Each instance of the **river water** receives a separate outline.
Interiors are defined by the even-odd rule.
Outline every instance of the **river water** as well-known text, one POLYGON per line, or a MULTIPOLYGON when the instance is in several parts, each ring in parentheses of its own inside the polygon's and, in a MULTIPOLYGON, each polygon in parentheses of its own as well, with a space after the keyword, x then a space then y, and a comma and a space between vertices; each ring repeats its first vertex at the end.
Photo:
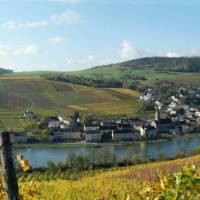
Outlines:
POLYGON ((132 144, 109 144, 101 145, 101 147, 85 146, 80 146, 74 145, 68 147, 58 148, 44 148, 46 147, 38 148, 21 148, 14 149, 14 154, 21 153, 24 155, 25 159, 29 160, 31 167, 41 167, 46 165, 49 160, 57 162, 66 160, 68 155, 71 153, 73 153, 77 155, 81 155, 97 151, 102 148, 108 148, 111 152, 115 154, 118 161, 122 160, 126 156, 132 157, 135 155, 139 155, 142 157, 156 158, 162 154, 165 158, 169 158, 173 156, 178 153, 192 153, 196 146, 200 145, 200 135, 190 137, 181 137, 177 139, 159 141, 147 142, 149 143, 144 142, 140 142, 132 144))

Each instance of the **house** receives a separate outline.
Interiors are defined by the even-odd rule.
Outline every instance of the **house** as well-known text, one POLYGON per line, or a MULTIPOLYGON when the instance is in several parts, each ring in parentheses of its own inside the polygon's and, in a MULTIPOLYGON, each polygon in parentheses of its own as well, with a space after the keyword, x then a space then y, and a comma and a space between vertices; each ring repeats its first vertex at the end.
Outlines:
POLYGON ((112 131, 112 140, 115 141, 130 141, 137 140, 141 140, 141 136, 139 131, 135 130, 136 131, 131 130, 133 131, 123 130, 114 130, 116 131, 112 131))
POLYGON ((117 130, 123 130, 130 131, 132 129, 132 125, 128 123, 118 123, 117 126, 117 130))
POLYGON ((139 118, 123 118, 123 120, 122 118, 120 123, 125 124, 129 124, 133 126, 141 126, 146 124, 146 126, 149 122, 147 120, 143 120, 139 118))
POLYGON ((90 131, 94 131, 98 129, 98 126, 84 126, 84 130, 85 132, 90 131))
POLYGON ((10 134, 11 142, 14 143, 27 143, 28 139, 26 135, 17 133, 12 133, 10 134))
POLYGON ((60 121, 56 120, 58 121, 49 121, 48 123, 48 127, 51 128, 59 128, 60 126, 60 121))
POLYGON ((160 119, 159 121, 154 120, 156 121, 152 121, 151 126, 155 127, 157 130, 158 134, 165 133, 167 133, 169 129, 174 129, 176 124, 177 123, 173 122, 171 118, 162 118, 164 119, 160 119))
POLYGON ((88 142, 100 142, 102 138, 102 135, 100 131, 98 130, 87 130, 85 133, 85 141, 88 142))
POLYGON ((51 130, 51 131, 48 136, 48 140, 49 142, 58 141, 73 140, 81 140, 83 136, 82 132, 80 130, 64 129, 59 128, 55 129, 51 130))
POLYGON ((58 116, 58 120, 63 123, 69 125, 70 125, 70 123, 67 119, 63 114, 62 114, 58 116))
POLYGON ((144 101, 149 103, 154 101, 155 99, 155 97, 151 94, 153 93, 148 92, 148 93, 139 97, 139 100, 144 101))
POLYGON ((24 117, 30 119, 35 119, 37 116, 31 111, 27 109, 24 113, 24 117))
POLYGON ((142 138, 149 139, 156 139, 158 137, 157 130, 155 127, 151 126, 144 126, 140 127, 140 134, 142 138))
POLYGON ((111 133, 113 131, 117 130, 117 123, 102 123, 99 127, 99 129, 101 133, 101 134, 106 133, 111 133))

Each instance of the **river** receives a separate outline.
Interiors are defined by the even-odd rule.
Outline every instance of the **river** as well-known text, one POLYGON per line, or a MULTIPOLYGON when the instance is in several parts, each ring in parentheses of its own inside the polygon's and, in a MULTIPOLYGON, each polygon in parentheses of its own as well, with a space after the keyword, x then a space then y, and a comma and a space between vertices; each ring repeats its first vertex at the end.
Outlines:
POLYGON ((127 155, 131 157, 135 155, 139 155, 142 157, 148 156, 150 158, 156 158, 162 154, 165 158, 169 158, 173 156, 178 153, 184 153, 182 152, 192 153, 192 152, 196 146, 200 145, 200 137, 198 134, 197 136, 187 137, 181 137, 176 139, 159 141, 147 142, 140 142, 132 144, 105 144, 100 147, 86 146, 81 146, 74 145, 68 147, 58 148, 47 148, 43 147, 37 148, 20 148, 14 149, 14 154, 21 153, 24 155, 25 159, 29 160, 30 164, 33 168, 45 166, 49 160, 56 162, 66 160, 68 155, 71 153, 73 153, 77 155, 81 155, 86 154, 90 152, 97 151, 101 148, 107 147, 111 152, 115 154, 118 161, 122 160, 127 155))

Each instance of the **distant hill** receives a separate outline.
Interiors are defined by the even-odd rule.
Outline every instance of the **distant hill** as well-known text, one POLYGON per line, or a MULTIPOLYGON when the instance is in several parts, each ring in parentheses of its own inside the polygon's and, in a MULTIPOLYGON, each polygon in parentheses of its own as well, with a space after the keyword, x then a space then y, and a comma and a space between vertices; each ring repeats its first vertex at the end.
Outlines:
MULTIPOLYGON (((108 65, 103 66, 104 67, 118 67, 136 69, 151 69, 165 71, 187 72, 200 72, 200 57, 179 57, 175 58, 163 57, 148 57, 144 58, 136 59, 120 63, 108 65)), ((101 65, 94 68, 97 68, 102 67, 101 65)))
POLYGON ((0 68, 0 75, 5 74, 12 73, 13 71, 13 70, 2 68, 0 68))

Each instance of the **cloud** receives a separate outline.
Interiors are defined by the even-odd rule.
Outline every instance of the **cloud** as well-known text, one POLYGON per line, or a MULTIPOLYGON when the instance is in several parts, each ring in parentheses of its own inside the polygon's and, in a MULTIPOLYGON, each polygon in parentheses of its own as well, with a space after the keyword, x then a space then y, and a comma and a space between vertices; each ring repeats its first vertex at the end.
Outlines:
POLYGON ((180 57, 181 55, 182 54, 178 51, 170 51, 166 53, 165 56, 168 57, 180 57))
POLYGON ((5 22, 1 24, 0 25, 1 28, 4 29, 12 30, 21 29, 25 29, 40 28, 45 27, 49 25, 49 22, 47 21, 33 21, 29 22, 19 23, 15 21, 9 21, 5 22))
POLYGON ((124 40, 122 43, 122 46, 120 54, 120 58, 124 60, 133 59, 140 57, 140 55, 139 51, 135 46, 131 45, 131 44, 128 40, 124 40))
POLYGON ((32 21, 22 22, 18 22, 13 20, 0 23, 0 27, 1 29, 14 30, 27 29, 42 28, 46 27, 50 25, 57 24, 78 24, 76 23, 80 22, 81 18, 80 14, 76 11, 72 10, 65 10, 65 11, 51 16, 46 20, 32 21))
POLYGON ((40 48, 36 45, 32 44, 31 45, 23 46, 25 47, 16 48, 13 52, 14 55, 32 55, 38 53, 39 49, 40 48))
POLYGON ((200 56, 200 49, 192 48, 188 50, 188 56, 200 56))
POLYGON ((68 11, 65 11, 61 13, 54 15, 50 18, 51 22, 58 24, 74 24, 80 22, 80 20, 81 18, 79 13, 75 11, 71 10, 66 10, 68 11))
POLYGON ((90 54, 92 55, 88 55, 86 58, 80 59, 76 59, 66 58, 65 63, 66 66, 71 68, 74 67, 79 70, 84 69, 90 67, 92 67, 97 66, 110 64, 115 62, 117 61, 113 59, 99 58, 97 56, 90 54))
POLYGON ((4 44, 0 44, 0 56, 4 56, 21 55, 33 55, 37 53, 38 53, 39 49, 39 47, 37 45, 33 44, 22 46, 15 46, 4 44))
POLYGON ((48 42, 52 44, 61 44, 66 40, 64 38, 59 36, 54 36, 56 37, 52 37, 48 39, 48 42))

